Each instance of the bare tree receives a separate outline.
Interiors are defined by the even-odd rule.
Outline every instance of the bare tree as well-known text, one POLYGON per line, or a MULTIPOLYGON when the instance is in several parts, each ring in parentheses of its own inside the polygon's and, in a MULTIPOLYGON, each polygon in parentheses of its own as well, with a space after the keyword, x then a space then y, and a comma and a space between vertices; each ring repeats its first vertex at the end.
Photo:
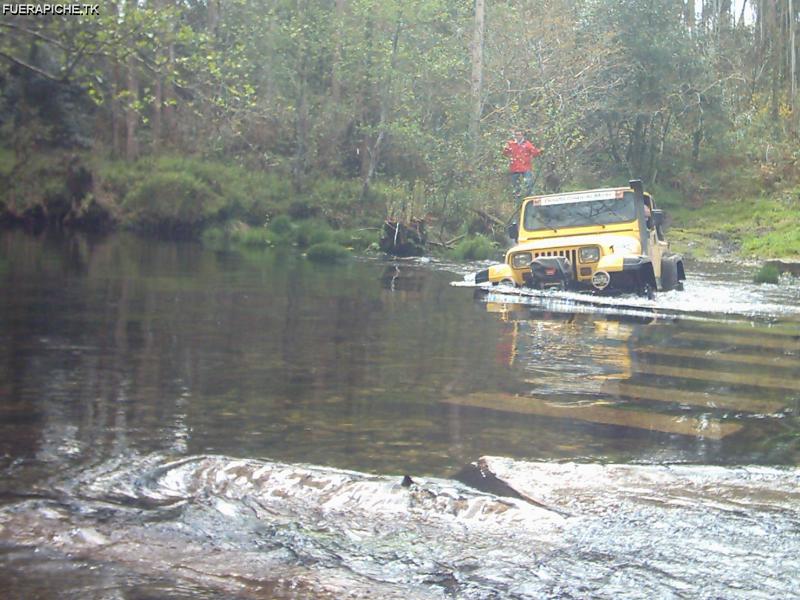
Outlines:
POLYGON ((471 77, 472 111, 469 134, 472 146, 472 157, 476 157, 479 145, 480 123, 482 108, 483 62, 485 16, 485 0, 475 0, 474 31, 472 46, 472 72, 471 77))

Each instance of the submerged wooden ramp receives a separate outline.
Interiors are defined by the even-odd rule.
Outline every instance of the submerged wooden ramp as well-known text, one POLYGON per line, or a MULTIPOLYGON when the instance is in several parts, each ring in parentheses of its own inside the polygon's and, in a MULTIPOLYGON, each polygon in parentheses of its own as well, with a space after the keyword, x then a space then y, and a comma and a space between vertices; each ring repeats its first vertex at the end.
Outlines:
MULTIPOLYGON (((720 440, 741 430, 743 425, 714 418, 679 416, 619 408, 598 402, 590 404, 566 404, 531 396, 522 396, 505 393, 494 393, 480 392, 457 397, 451 397, 441 400, 446 404, 505 412, 575 420, 674 434, 698 437, 715 440, 720 440)), ((613 398, 608 398, 607 403, 614 402, 613 398)))
POLYGON ((602 388, 603 392, 616 396, 636 400, 641 400, 702 407, 712 409, 720 408, 749 413, 762 414, 773 414, 783 410, 786 406, 783 401, 759 398, 751 396, 728 394, 713 394, 705 392, 682 390, 644 385, 640 385, 624 382, 608 381, 602 388))

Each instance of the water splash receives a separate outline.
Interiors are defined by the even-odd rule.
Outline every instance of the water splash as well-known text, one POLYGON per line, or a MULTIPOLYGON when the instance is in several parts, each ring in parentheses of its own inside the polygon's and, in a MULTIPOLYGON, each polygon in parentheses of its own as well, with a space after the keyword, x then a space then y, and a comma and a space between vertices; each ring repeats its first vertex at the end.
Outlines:
POLYGON ((62 487, 70 501, 34 500, 5 506, 0 512, 0 537, 6 545, 46 544, 50 550, 89 560, 113 561, 138 572, 172 574, 199 586, 251 598, 268 590, 275 597, 332 597, 357 594, 412 598, 559 597, 668 597, 684 595, 733 598, 786 597, 798 594, 796 574, 800 568, 800 469, 532 463, 503 458, 481 458, 481 471, 514 492, 501 496, 480 492, 455 480, 377 476, 351 471, 218 456, 198 456, 175 461, 151 456, 104 464, 71 477, 62 487))
POLYGON ((609 297, 576 292, 541 291, 527 288, 518 288, 508 285, 475 284, 474 271, 463 275, 463 280, 451 282, 451 286, 476 288, 487 292, 490 301, 525 304, 546 310, 581 312, 635 316, 677 317, 699 320, 720 320, 737 317, 766 320, 779 318, 800 321, 800 278, 785 278, 781 285, 757 285, 746 279, 747 274, 723 268, 719 265, 697 265, 698 271, 691 272, 683 290, 658 293, 654 300, 628 295, 609 297))

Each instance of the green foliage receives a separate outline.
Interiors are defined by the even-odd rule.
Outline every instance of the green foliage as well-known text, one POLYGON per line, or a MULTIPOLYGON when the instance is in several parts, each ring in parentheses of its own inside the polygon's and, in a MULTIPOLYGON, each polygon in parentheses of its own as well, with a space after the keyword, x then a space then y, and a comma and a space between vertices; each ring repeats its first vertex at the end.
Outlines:
POLYGON ((377 232, 373 229, 370 228, 366 229, 347 229, 334 231, 332 236, 333 242, 350 249, 363 251, 369 249, 373 244, 377 243, 378 237, 377 232))
POLYGON ((189 232, 196 231, 205 224, 216 218, 223 205, 223 199, 204 182, 188 173, 168 172, 154 173, 135 185, 125 197, 123 204, 126 214, 125 223, 134 228, 149 231, 176 232, 189 232))
POLYGON ((224 164, 191 157, 180 157, 167 155, 146 158, 130 163, 122 161, 113 161, 100 164, 98 170, 104 189, 114 198, 126 198, 134 188, 147 179, 160 174, 178 174, 187 176, 200 183, 210 192, 224 201, 220 209, 220 216, 226 218, 239 218, 253 225, 260 225, 266 222, 270 216, 286 209, 293 193, 288 183, 277 174, 247 169, 234 164, 224 164))
POLYGON ((288 245, 287 238, 279 234, 274 233, 263 227, 246 227, 236 230, 231 237, 232 240, 244 246, 253 247, 270 247, 288 245))
POLYGON ((496 245, 488 238, 482 235, 475 235, 464 239, 457 244, 450 252, 451 256, 460 260, 486 260, 495 257, 498 251, 496 245))
POLYGON ((215 225, 206 228, 203 232, 201 236, 202 243, 207 247, 219 250, 227 247, 230 241, 229 231, 223 226, 219 225, 215 225))
POLYGON ((75 162, 79 165, 81 160, 77 155, 66 155, 54 152, 42 152, 20 161, 13 152, 0 152, 0 169, 7 170, 7 174, 0 172, 0 178, 5 178, 0 197, 0 207, 8 212, 8 216, 17 219, 39 218, 52 222, 60 222, 72 208, 72 203, 81 201, 85 190, 69 190, 70 163, 75 162))
POLYGON ((293 221, 286 215, 278 215, 265 227, 252 227, 241 221, 233 221, 209 227, 202 234, 202 243, 213 248, 223 248, 233 245, 245 248, 284 247, 294 246, 300 248, 309 248, 315 246, 324 246, 314 252, 322 253, 326 246, 335 245, 348 249, 365 250, 376 241, 375 231, 351 230, 333 230, 324 220, 308 219, 293 221))
POLYGON ((778 284, 779 282, 780 274, 778 268, 773 265, 764 264, 754 276, 754 283, 761 284, 767 283, 772 284, 778 284))
POLYGON ((309 260, 316 262, 335 262, 343 260, 350 257, 350 251, 346 248, 334 242, 323 242, 315 244, 308 248, 306 254, 309 260))
POLYGON ((307 219, 297 222, 294 233, 294 240, 298 247, 305 248, 317 244, 332 241, 333 233, 330 227, 326 222, 311 219, 307 219))
POLYGON ((6 176, 10 174, 16 162, 16 158, 12 149, 0 146, 0 177, 6 176))
POLYGON ((258 230, 298 201, 310 208, 306 215, 335 227, 375 227, 387 215, 404 219, 432 214, 436 234, 443 239, 460 231, 478 208, 505 219, 511 210, 502 149, 511 128, 522 127, 546 153, 535 160, 537 191, 618 185, 635 176, 663 185, 656 198, 683 225, 695 216, 749 253, 797 254, 797 236, 789 224, 799 208, 782 209, 775 223, 763 209, 729 219, 703 212, 708 202, 750 199, 800 182, 796 110, 793 36, 800 14, 785 3, 752 5, 754 22, 732 23, 730 3, 713 3, 699 15, 684 14, 688 5, 666 0, 567 1, 545 0, 539 4, 504 2, 488 5, 483 52, 482 90, 476 99, 470 86, 474 3, 428 0, 278 1, 238 0, 215 12, 216 3, 112 3, 94 19, 40 19, 5 28, 0 44, 2 137, 14 151, 0 149, 0 175, 7 175, 18 162, 25 168, 0 200, 18 212, 63 213, 69 206, 63 171, 34 164, 43 147, 96 148, 98 155, 144 154, 139 160, 106 162, 98 166, 100 188, 95 195, 105 205, 123 199, 122 221, 150 229, 198 229, 210 223, 242 221, 253 229, 220 237, 254 236, 266 244, 306 246, 342 236, 311 224, 280 232, 258 230))

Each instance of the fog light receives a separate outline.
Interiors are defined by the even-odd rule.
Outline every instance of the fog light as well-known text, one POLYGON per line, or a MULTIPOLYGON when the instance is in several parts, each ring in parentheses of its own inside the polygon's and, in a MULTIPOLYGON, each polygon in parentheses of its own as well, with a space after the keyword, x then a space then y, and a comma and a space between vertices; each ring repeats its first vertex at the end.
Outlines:
POLYGON ((610 276, 607 272, 603 271, 597 271, 592 277, 592 285, 599 290, 603 290, 609 285, 610 281, 610 276))

